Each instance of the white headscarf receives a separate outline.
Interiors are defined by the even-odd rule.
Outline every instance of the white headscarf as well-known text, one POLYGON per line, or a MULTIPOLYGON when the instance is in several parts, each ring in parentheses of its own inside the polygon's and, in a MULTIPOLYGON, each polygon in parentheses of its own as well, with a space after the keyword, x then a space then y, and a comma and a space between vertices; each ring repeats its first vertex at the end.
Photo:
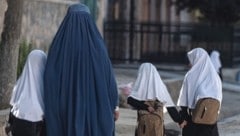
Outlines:
POLYGON ((220 59, 220 53, 217 51, 215 50, 211 52, 210 57, 213 64, 213 65, 218 73, 221 71, 219 70, 222 66, 220 59))
POLYGON ((170 107, 175 106, 171 98, 165 85, 161 79, 161 78, 158 72, 155 67, 150 63, 143 63, 140 67, 138 72, 138 76, 136 82, 135 82, 132 90, 130 96, 136 99, 141 101, 154 100, 158 100, 161 102, 163 102, 166 107, 170 107))
POLYGON ((12 106, 11 112, 15 117, 26 120, 34 122, 39 121, 43 119, 44 112, 43 93, 43 75, 45 67, 47 57, 45 53, 43 51, 39 50, 34 50, 29 54, 24 67, 21 75, 13 89, 12 96, 10 102, 12 106))
POLYGON ((212 64, 207 52, 204 49, 200 48, 196 48, 189 52, 188 53, 188 58, 191 64, 192 64, 192 68, 186 73, 180 93, 178 101, 178 105, 181 106, 186 106, 191 109, 195 108, 196 102, 201 98, 214 98, 218 100, 221 104, 222 98, 222 84, 220 79, 215 69, 212 64))

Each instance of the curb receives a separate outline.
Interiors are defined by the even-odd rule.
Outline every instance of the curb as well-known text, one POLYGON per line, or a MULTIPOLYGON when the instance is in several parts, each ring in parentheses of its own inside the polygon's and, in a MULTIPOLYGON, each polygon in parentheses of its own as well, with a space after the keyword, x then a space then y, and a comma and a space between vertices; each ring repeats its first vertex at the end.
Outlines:
POLYGON ((223 88, 229 91, 240 93, 240 84, 236 83, 231 83, 224 81, 222 84, 223 88))

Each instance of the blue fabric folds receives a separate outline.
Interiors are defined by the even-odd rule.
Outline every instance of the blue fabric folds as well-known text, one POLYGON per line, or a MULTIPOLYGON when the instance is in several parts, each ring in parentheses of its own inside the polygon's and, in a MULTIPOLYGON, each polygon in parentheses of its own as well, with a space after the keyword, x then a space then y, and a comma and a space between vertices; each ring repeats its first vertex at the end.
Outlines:
POLYGON ((89 13, 89 9, 83 4, 76 4, 69 7, 68 11, 54 38, 49 50, 47 62, 44 75, 44 96, 47 131, 47 136, 112 136, 114 129, 114 110, 118 103, 118 98, 117 87, 111 63, 103 40, 94 22, 89 13))

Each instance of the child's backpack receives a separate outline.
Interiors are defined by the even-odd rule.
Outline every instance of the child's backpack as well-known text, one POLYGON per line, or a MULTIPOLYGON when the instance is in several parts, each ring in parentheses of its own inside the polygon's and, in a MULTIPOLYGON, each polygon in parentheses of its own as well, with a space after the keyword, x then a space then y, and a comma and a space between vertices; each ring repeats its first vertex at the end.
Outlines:
POLYGON ((155 112, 151 113, 145 110, 138 110, 138 123, 135 134, 137 136, 163 136, 164 127, 163 112, 163 105, 161 102, 157 101, 148 101, 144 103, 146 104, 153 107, 155 110, 155 112))

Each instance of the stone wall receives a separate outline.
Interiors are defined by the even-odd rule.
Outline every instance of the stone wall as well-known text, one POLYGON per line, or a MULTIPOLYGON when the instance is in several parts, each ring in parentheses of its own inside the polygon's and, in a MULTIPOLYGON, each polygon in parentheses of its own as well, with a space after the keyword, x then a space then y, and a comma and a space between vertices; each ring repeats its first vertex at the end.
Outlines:
MULTIPOLYGON (((76 1, 70 1, 48 0, 24 0, 24 7, 23 11, 21 41, 23 41, 24 40, 33 44, 35 48, 38 48, 47 49, 47 48, 51 42, 53 37, 55 34, 58 28, 66 13, 67 9, 71 4, 76 3, 76 1)), ((7 4, 5 0, 0 0, 0 34, 2 33, 4 16, 5 12, 7 8, 7 4)))
MULTIPOLYGON (((32 43, 35 49, 36 48, 40 48, 44 50, 47 50, 52 41, 59 26, 63 19, 66 14, 68 7, 72 4, 79 2, 79 0, 24 0, 24 5, 22 23, 21 41, 25 41, 28 43, 32 43)), ((107 4, 100 1, 98 3, 101 7, 99 11, 99 16, 96 21, 99 29, 102 34, 103 21, 104 17, 104 7, 107 4)), ((0 34, 1 34, 3 26, 3 24, 4 14, 7 7, 6 2, 5 0, 0 0, 0 34)))
POLYGON ((69 6, 76 2, 68 1, 64 1, 58 2, 60 1, 40 0, 34 0, 36 1, 30 0, 25 0, 24 5, 24 9, 22 21, 22 30, 21 39, 31 43, 38 48, 40 48, 47 49, 47 48, 50 44, 56 32, 66 13, 69 6))

